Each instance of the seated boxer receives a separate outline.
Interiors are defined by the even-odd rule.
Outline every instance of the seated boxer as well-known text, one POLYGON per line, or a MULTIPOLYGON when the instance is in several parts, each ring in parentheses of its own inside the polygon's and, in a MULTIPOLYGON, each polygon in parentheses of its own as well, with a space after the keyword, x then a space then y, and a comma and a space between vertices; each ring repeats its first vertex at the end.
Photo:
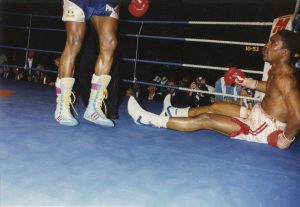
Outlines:
POLYGON ((236 68, 232 68, 224 77, 228 83, 236 83, 242 86, 264 92, 265 96, 260 104, 255 105, 251 112, 242 106, 223 102, 219 102, 208 106, 193 108, 174 108, 166 97, 163 110, 160 116, 143 110, 132 96, 128 102, 128 111, 136 124, 143 125, 149 125, 183 131, 192 131, 204 129, 212 130, 230 136, 231 138, 273 145, 281 149, 287 149, 295 139, 295 137, 300 128, 300 94, 297 88, 297 80, 295 77, 295 70, 292 65, 298 52, 299 46, 299 37, 294 33, 290 31, 281 31, 271 37, 265 48, 263 55, 263 59, 271 64, 271 72, 267 81, 258 81, 250 78, 246 78, 242 72, 236 68))
MULTIPOLYGON (((81 45, 84 37, 86 25, 86 20, 90 19, 98 35, 100 52, 99 52, 91 82, 91 88, 89 102, 86 110, 84 114, 84 118, 89 121, 103 126, 112 127, 114 126, 114 122, 107 118, 101 109, 103 101, 107 98, 107 87, 111 80, 110 71, 112 66, 115 49, 117 45, 117 40, 116 36, 119 13, 119 4, 117 1, 107 0, 64 0, 63 9, 63 15, 62 20, 66 22, 67 37, 65 47, 60 60, 59 69, 59 74, 56 81, 56 85, 57 103, 55 113, 55 118, 58 123, 68 126, 74 126, 78 125, 78 121, 73 116, 70 110, 72 89, 75 81, 73 77, 75 62, 75 60, 81 48, 81 45)), ((136 16, 142 16, 147 10, 149 6, 149 0, 132 0, 128 8, 131 13, 136 16)))

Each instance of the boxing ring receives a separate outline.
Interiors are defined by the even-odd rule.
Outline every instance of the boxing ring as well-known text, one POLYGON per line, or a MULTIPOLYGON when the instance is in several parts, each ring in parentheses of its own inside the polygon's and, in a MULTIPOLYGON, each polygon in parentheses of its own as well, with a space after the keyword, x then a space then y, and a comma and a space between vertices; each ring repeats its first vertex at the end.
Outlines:
MULTIPOLYGON (((116 128, 104 128, 85 122, 82 116, 77 116, 81 124, 76 127, 67 127, 56 124, 53 116, 55 107, 55 88, 51 86, 19 81, 0 79, 0 206, 172 206, 279 206, 297 206, 300 200, 300 174, 300 143, 297 139, 289 150, 280 150, 269 145, 233 140, 211 131, 183 132, 135 125, 127 112, 127 98, 125 97, 119 108, 120 119, 116 120, 116 128)), ((259 42, 175 37, 176 36, 145 35, 141 34, 144 25, 149 24, 171 25, 176 24, 198 25, 209 24, 232 26, 263 27, 271 28, 273 22, 218 22, 150 21, 126 20, 125 24, 136 24, 138 29, 136 34, 121 34, 122 38, 134 39, 134 55, 121 58, 130 65, 132 79, 122 79, 126 84, 137 83, 145 85, 154 84, 140 78, 137 74, 140 64, 159 65, 169 65, 174 67, 200 70, 225 71, 227 67, 221 66, 146 59, 138 56, 142 42, 138 41, 150 39, 179 42, 218 44, 229 46, 236 45, 260 51, 264 43, 259 42)), ((59 55, 60 51, 31 48, 27 47, 0 45, 1 48, 25 51, 31 50, 43 53, 59 55)), ((159 114, 163 107, 161 102, 144 101, 145 107, 159 114)), ((55 29, 30 26, 22 28, 18 26, 1 25, 11 29, 42 30, 57 31, 55 29)), ((262 78, 264 62, 261 62, 261 70, 242 68, 245 73, 257 75, 262 78)), ((75 108, 80 115, 84 112, 84 105, 79 101, 75 108)), ((57 73, 52 68, 32 69, 48 73, 57 73)), ((40 15, 30 15, 29 18, 59 18, 40 15)), ((200 91, 174 86, 175 90, 200 91)), ((167 87, 157 83, 157 87, 167 87)), ((21 71, 24 66, 17 65, 21 71)), ((63 34, 64 30, 57 30, 63 34)), ((221 95, 213 92, 212 95, 221 95)), ((6 64, 11 67, 17 66, 6 64)), ((259 98, 249 98, 255 100, 259 98)))

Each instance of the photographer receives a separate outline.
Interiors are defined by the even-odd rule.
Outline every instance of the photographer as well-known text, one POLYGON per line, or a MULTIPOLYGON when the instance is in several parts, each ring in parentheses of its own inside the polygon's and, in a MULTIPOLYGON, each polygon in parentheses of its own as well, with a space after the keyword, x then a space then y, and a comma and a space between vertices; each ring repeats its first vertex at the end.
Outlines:
MULTIPOLYGON (((240 95, 243 96, 250 97, 254 97, 255 91, 255 90, 243 87, 241 89, 240 95)), ((253 100, 245 99, 240 99, 240 101, 239 105, 244 106, 249 109, 252 109, 254 105, 254 101, 253 100)))

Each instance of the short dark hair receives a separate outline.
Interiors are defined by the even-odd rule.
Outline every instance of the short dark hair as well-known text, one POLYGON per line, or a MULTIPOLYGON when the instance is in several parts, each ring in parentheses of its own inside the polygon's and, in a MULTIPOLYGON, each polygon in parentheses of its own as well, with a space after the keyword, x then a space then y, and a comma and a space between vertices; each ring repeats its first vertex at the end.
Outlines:
POLYGON ((287 48, 290 52, 290 57, 292 64, 294 64, 299 61, 300 57, 299 58, 300 48, 300 40, 299 35, 291 31, 287 30, 282 30, 277 33, 279 35, 280 35, 283 41, 283 48, 287 48))

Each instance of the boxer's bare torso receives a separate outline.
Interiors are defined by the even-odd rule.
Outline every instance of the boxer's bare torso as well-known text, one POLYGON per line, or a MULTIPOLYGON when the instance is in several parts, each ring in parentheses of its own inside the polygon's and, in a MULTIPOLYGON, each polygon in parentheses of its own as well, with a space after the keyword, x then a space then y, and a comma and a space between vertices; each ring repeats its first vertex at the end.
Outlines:
MULTIPOLYGON (((299 94, 297 90, 296 81, 294 74, 294 69, 289 65, 283 65, 281 66, 274 66, 271 70, 271 72, 266 85, 266 89, 265 96, 261 104, 262 107, 266 113, 274 118, 279 121, 286 123, 289 115, 289 107, 287 103, 299 98, 299 94)), ((300 108, 300 102, 297 103, 298 107, 300 108)))

